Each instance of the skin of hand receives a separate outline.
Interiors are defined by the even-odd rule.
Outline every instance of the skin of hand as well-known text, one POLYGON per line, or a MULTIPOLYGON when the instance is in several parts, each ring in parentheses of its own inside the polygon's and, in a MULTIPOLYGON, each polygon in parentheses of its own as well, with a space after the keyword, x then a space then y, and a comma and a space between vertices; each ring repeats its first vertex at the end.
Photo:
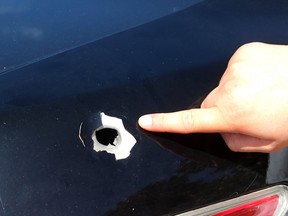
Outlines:
POLYGON ((210 93, 201 104, 201 108, 168 113, 150 114, 142 116, 138 121, 139 125, 145 130, 157 132, 190 133, 220 133, 228 146, 232 151, 249 152, 274 152, 288 146, 288 46, 284 45, 274 45, 255 42, 241 46, 234 54, 231 58, 218 86, 213 90, 210 93))

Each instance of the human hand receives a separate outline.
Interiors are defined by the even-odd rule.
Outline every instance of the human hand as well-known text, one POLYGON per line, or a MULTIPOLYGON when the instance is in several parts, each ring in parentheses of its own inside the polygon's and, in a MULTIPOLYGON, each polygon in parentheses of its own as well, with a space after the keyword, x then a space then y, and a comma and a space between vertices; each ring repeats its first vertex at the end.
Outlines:
POLYGON ((234 151, 249 152, 273 152, 288 146, 288 46, 282 45, 270 45, 262 43, 249 43, 239 48, 231 58, 227 68, 220 81, 218 86, 209 94, 201 104, 201 108, 182 111, 171 113, 151 114, 143 116, 138 121, 140 126, 147 130, 157 132, 192 133, 210 133, 219 132, 222 136, 229 148, 234 151))

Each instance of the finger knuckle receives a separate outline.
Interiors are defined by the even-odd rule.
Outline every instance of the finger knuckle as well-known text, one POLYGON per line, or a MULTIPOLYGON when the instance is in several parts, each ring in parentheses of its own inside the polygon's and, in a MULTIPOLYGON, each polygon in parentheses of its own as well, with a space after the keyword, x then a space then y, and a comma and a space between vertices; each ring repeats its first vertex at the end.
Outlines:
POLYGON ((245 44, 239 47, 236 51, 232 58, 233 60, 232 62, 236 61, 234 60, 238 61, 244 58, 257 58, 257 57, 260 52, 260 55, 265 44, 260 42, 251 42, 246 44, 245 44))
POLYGON ((165 128, 163 127, 167 126, 167 120, 165 115, 163 114, 162 114, 158 116, 159 119, 157 121, 160 127, 165 128))
POLYGON ((182 126, 184 131, 187 132, 192 132, 192 130, 195 126, 195 121, 193 117, 193 112, 189 111, 184 111, 186 112, 182 112, 181 116, 182 126))
POLYGON ((263 46, 263 43, 259 42, 249 42, 251 43, 247 43, 239 47, 237 51, 241 52, 245 52, 245 53, 253 51, 256 49, 256 51, 259 47, 263 46))

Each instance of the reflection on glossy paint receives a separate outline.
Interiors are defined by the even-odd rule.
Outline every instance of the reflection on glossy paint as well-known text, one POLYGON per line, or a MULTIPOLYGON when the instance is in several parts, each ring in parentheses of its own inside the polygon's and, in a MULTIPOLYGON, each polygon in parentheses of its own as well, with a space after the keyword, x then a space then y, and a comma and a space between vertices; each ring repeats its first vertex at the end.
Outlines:
POLYGON ((29 39, 31 39, 35 40, 39 39, 43 36, 43 32, 40 28, 34 27, 22 27, 20 30, 23 36, 29 39))
POLYGON ((275 183, 283 181, 288 181, 288 148, 286 148, 284 149, 274 153, 270 153, 269 156, 269 160, 267 174, 267 180, 266 178, 267 183, 272 184, 270 183, 275 183))
POLYGON ((16 14, 24 12, 30 9, 31 5, 31 0, 1 0, 0 3, 0 15, 16 14))
POLYGON ((173 0, 158 1, 148 0, 142 1, 128 0, 124 0, 120 2, 115 0, 90 0, 83 2, 76 0, 57 0, 43 1, 21 0, 0 0, 0 42, 1 52, 5 53, 0 59, 0 73, 8 68, 23 66, 38 59, 41 59, 99 39, 131 28, 170 14, 198 3, 203 0, 187 0, 183 1, 173 0), (40 38, 44 40, 39 44, 37 40, 40 38), (45 31, 45 38, 42 36, 45 31))

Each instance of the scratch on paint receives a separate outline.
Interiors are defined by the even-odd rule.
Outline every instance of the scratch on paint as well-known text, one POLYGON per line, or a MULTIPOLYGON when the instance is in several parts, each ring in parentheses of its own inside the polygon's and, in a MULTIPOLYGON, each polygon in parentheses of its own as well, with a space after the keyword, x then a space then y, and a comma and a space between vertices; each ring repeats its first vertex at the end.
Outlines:
POLYGON ((247 192, 253 184, 257 178, 258 176, 258 175, 257 173, 252 181, 244 191, 245 192, 247 192))
POLYGON ((3 201, 1 196, 0 197, 1 208, 2 208, 4 215, 6 212, 3 201))

